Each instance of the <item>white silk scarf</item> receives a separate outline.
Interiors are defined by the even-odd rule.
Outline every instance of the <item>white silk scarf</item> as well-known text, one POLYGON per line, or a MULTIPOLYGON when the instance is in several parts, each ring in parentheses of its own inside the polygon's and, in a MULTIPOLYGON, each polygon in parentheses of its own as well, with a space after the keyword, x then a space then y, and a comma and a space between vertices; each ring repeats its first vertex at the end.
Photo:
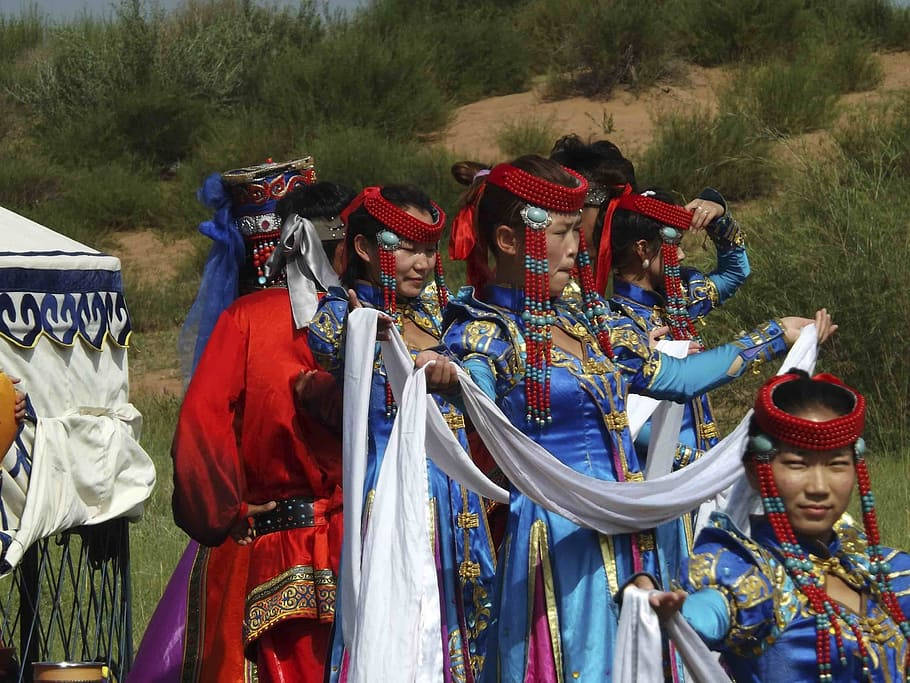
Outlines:
MULTIPOLYGON (((428 527, 411 512, 405 516, 383 516, 382 524, 398 528, 385 545, 370 541, 370 555, 362 554, 361 534, 367 447, 368 411, 378 311, 364 308, 352 311, 348 316, 344 384, 343 470, 345 534, 342 552, 342 626, 345 643, 352 654, 352 681, 385 662, 414 664, 412 681, 439 681, 443 675, 429 651, 440 647, 439 632, 413 623, 413 615, 394 603, 380 615, 367 614, 367 591, 403 595, 417 589, 412 598, 423 606, 428 585, 414 577, 423 577, 428 562, 434 562, 428 527), (388 570, 395 565, 396 576, 388 570)), ((750 414, 735 429, 698 461, 677 471, 643 482, 608 482, 573 471, 511 424, 491 399, 459 367, 458 376, 467 412, 492 456, 512 484, 535 503, 578 524, 609 535, 647 530, 687 513, 730 488, 743 478, 741 460, 750 414)), ((381 343, 384 364, 399 407, 399 418, 407 415, 409 440, 398 437, 389 443, 380 472, 380 484, 395 492, 389 496, 410 497, 425 506, 426 481, 418 487, 419 496, 398 483, 388 484, 402 470, 411 482, 420 466, 401 462, 431 457, 442 470, 464 486, 494 500, 507 501, 509 495, 482 475, 447 427, 435 403, 407 384, 414 381, 412 360, 397 330, 392 326, 389 341, 381 343), (414 427, 416 421, 425 424, 425 432, 414 427), (390 448, 400 452, 390 458, 390 448)), ((781 367, 813 370, 818 344, 813 324, 805 328, 781 367)), ((381 524, 373 514, 366 529, 366 539, 379 538, 371 527, 381 524)), ((385 495, 377 485, 376 498, 385 495)))
MULTIPOLYGON (((612 683, 660 683, 664 682, 662 655, 661 630, 658 617, 649 603, 650 596, 657 591, 643 591, 630 583, 623 591, 623 604, 620 617, 613 663, 612 683)), ((691 683, 720 683, 731 680, 718 661, 716 653, 712 652, 678 611, 664 625, 684 663, 686 671, 686 680, 691 683)))

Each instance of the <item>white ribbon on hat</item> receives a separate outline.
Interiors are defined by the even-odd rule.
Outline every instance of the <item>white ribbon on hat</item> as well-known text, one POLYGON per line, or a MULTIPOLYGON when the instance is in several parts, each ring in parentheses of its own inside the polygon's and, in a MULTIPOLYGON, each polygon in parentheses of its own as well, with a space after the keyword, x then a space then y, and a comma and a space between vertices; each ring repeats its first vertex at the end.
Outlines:
POLYGON ((299 329, 306 326, 314 316, 318 305, 318 292, 320 288, 324 291, 333 286, 341 286, 339 278, 323 249, 317 230, 311 221, 295 213, 288 216, 282 227, 279 243, 274 250, 265 265, 266 278, 270 281, 285 269, 295 326, 299 329))

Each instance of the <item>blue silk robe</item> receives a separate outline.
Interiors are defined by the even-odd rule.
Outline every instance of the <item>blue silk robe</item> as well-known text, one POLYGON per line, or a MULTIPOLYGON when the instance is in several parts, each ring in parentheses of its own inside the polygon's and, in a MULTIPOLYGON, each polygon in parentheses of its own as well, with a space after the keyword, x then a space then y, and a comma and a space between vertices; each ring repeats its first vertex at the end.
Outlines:
MULTIPOLYGON (((700 534, 682 576, 683 588, 690 593, 681 612, 711 648, 720 651, 736 682, 812 682, 818 679, 815 614, 784 568, 782 552, 765 517, 753 517, 751 538, 742 533, 725 514, 716 512, 700 534)), ((865 535, 846 517, 835 525, 834 536, 827 547, 804 547, 818 577, 834 574, 862 595, 863 613, 859 619, 872 660, 872 680, 878 683, 897 683, 905 680, 904 659, 909 645, 894 621, 882 607, 879 594, 870 574, 865 535)), ((847 665, 840 663, 834 638, 831 634, 832 681, 861 681, 862 664, 853 632, 842 622, 847 665)), ((910 613, 910 554, 889 549, 884 557, 891 566, 890 581, 905 614, 910 613)))
MULTIPOLYGON (((759 341, 750 336, 686 359, 675 359, 653 351, 635 374, 605 357, 576 299, 564 298, 556 301, 557 325, 583 346, 583 360, 554 346, 552 357, 551 384, 552 424, 540 430, 525 421, 525 349, 522 318, 523 292, 493 285, 484 292, 483 302, 475 298, 473 288, 463 288, 446 310, 444 343, 461 361, 476 383, 492 398, 513 423, 567 465, 580 472, 609 481, 642 481, 642 470, 629 433, 625 402, 634 375, 648 394, 680 401, 726 382, 758 359, 769 359, 786 349, 780 327, 769 322, 766 337, 759 341)), ((612 596, 640 570, 650 572, 666 587, 672 577, 652 532, 609 537, 576 525, 534 504, 512 487, 507 534, 500 552, 494 613, 497 624, 489 644, 485 681, 523 681, 526 674, 536 575, 543 576, 552 651, 560 680, 610 680, 618 610, 612 596)))
MULTIPOLYGON (((650 354, 648 348, 650 331, 668 324, 665 318, 665 302, 663 294, 614 278, 612 297, 609 303, 616 316, 611 326, 613 330, 613 346, 617 361, 634 374, 650 354)), ((709 227, 708 231, 717 248, 717 269, 706 275, 692 268, 681 268, 681 275, 689 316, 694 320, 702 319, 732 296, 750 275, 750 267, 741 233, 738 229, 722 234, 709 227)), ((718 442, 719 435, 707 394, 700 394, 685 402, 683 419, 675 461, 676 469, 693 461, 718 442)), ((642 459, 647 454, 650 432, 650 421, 636 437, 636 447, 642 459)), ((643 388, 633 381, 634 391, 643 388)))
MULTIPOLYGON (((659 575, 652 532, 611 537, 583 528, 533 503, 512 487, 508 525, 501 552, 497 581, 495 633, 491 635, 484 680, 518 682, 525 680, 536 580, 542 578, 552 652, 559 681, 610 679, 613 647, 619 611, 612 596, 640 569, 659 575), (632 554, 638 554, 642 561, 637 568, 632 554)), ((552 354, 551 395, 552 424, 540 430, 525 422, 524 361, 525 346, 520 317, 523 294, 517 290, 491 286, 486 293, 486 303, 475 300, 469 287, 448 305, 444 342, 459 357, 474 379, 494 400, 512 422, 574 470, 609 481, 643 480, 626 421, 625 408, 626 385, 618 368, 604 356, 585 318, 564 307, 558 308, 558 325, 582 344, 585 354, 584 360, 554 347, 552 354)))
MULTIPOLYGON (((649 347, 649 335, 652 330, 666 325, 664 297, 660 293, 614 278, 612 295, 609 304, 614 314, 611 324, 611 338, 617 362, 629 375, 633 393, 653 394, 654 388, 641 370, 653 355, 649 347)), ((708 232, 717 248, 717 268, 708 276, 692 268, 681 268, 681 276, 689 314, 693 320, 700 320, 732 296, 750 275, 750 268, 742 234, 727 216, 708 227, 708 232)), ((681 397, 684 407, 680 433, 673 465, 675 471, 699 458, 719 441, 720 437, 707 392, 697 392, 681 397)), ((691 516, 658 528, 659 543, 672 576, 678 574, 680 561, 687 555, 694 540, 691 516)), ((635 446, 641 460, 645 462, 650 439, 651 424, 649 420, 636 437, 635 446)), ((753 331, 752 340, 760 343, 771 342, 779 330, 775 326, 765 325, 753 331)), ((783 350, 783 345, 772 344, 774 353, 761 353, 749 360, 749 364, 761 364, 783 350)), ((723 198, 706 190, 701 197, 724 204, 723 198)), ((732 371, 731 378, 743 374, 745 364, 732 371)))
MULTIPOLYGON (((435 532, 435 544, 440 586, 446 683, 473 681, 482 668, 491 607, 492 586, 495 569, 495 554, 482 499, 476 494, 451 481, 429 458, 427 464, 435 532)), ((322 301, 309 329, 309 344, 317 361, 341 381, 344 367, 344 330, 348 307, 347 293, 339 288, 332 288, 322 301)), ((385 371, 377 343, 369 406, 368 454, 364 490, 364 505, 368 515, 379 470, 392 428, 394 418, 386 417, 385 371)), ((435 339, 441 336, 441 317, 434 284, 430 285, 414 300, 398 303, 401 316, 435 339)), ((438 395, 433 395, 446 421, 463 445, 467 447, 463 415, 453 404, 438 395)), ((337 602, 336 628, 332 651, 330 681, 338 681, 343 654, 340 627, 341 598, 337 602)), ((363 305, 382 308, 381 289, 359 282, 353 288, 363 305)), ((423 349, 411 349, 412 356, 423 349)))

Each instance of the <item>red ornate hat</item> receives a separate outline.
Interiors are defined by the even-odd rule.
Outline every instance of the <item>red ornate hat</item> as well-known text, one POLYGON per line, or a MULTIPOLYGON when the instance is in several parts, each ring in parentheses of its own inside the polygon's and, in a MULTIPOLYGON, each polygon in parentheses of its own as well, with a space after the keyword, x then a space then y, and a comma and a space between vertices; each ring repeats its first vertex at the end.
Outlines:
POLYGON ((827 421, 814 421, 788 414, 774 404, 774 393, 777 388, 790 382, 800 379, 798 374, 785 374, 774 377, 761 387, 755 400, 754 413, 756 422, 763 432, 769 436, 800 449, 815 451, 830 451, 853 445, 862 435, 865 425, 865 399, 860 393, 849 387, 833 374, 816 374, 812 379, 816 381, 823 381, 837 386, 853 398, 854 406, 850 413, 827 421))
POLYGON ((264 268, 265 264, 277 245, 281 229, 281 220, 276 211, 277 202, 301 184, 312 184, 317 180, 313 159, 308 156, 295 160, 277 163, 270 160, 263 164, 228 171, 222 174, 222 180, 229 189, 231 197, 231 216, 235 227, 241 234, 246 244, 247 256, 241 278, 254 287, 265 287, 267 283, 264 268))

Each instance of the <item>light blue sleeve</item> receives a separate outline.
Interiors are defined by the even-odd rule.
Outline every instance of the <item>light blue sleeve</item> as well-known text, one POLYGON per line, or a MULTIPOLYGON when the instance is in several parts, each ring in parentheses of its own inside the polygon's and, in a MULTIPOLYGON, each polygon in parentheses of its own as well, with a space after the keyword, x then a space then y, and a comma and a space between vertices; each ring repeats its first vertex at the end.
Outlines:
POLYGON ((723 594, 718 590, 711 588, 704 588, 689 595, 683 605, 681 611, 683 617, 693 628, 710 648, 718 648, 726 638, 730 628, 729 608, 723 594))
POLYGON ((495 401, 496 399, 495 379, 493 371, 489 364, 483 357, 475 355, 466 359, 463 364, 465 369, 470 375, 475 384, 490 398, 495 401))
POLYGON ((725 250, 717 249, 717 268, 707 276, 715 285, 718 299, 717 304, 722 304, 734 294, 737 290, 748 278, 751 272, 750 266, 745 247, 737 245, 725 250))

